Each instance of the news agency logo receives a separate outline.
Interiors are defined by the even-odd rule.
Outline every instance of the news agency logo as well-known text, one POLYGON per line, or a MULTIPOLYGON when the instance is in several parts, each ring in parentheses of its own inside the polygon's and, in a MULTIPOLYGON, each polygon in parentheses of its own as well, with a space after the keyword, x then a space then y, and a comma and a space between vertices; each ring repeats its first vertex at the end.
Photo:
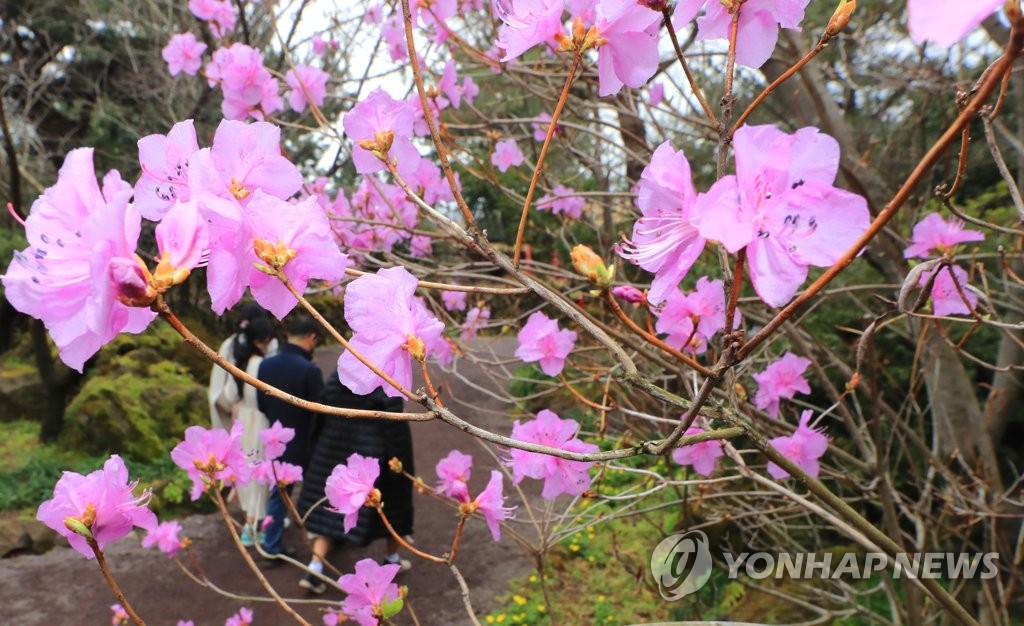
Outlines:
MULTIPOLYGON (((749 579, 867 579, 887 571, 893 578, 962 580, 976 578, 987 580, 996 576, 999 553, 946 553, 942 552, 900 553, 893 559, 882 553, 774 553, 762 552, 733 554, 723 551, 722 558, 726 566, 728 579, 739 578, 741 570, 749 579)), ((671 535, 662 540, 651 555, 651 571, 663 598, 669 601, 676 601, 701 589, 711 577, 712 559, 707 536, 701 530, 671 535)))
POLYGON ((655 549, 651 558, 651 570, 658 584, 659 592, 667 601, 676 601, 701 589, 711 576, 712 562, 708 539, 704 532, 698 530, 685 533, 674 534, 661 541, 655 549))

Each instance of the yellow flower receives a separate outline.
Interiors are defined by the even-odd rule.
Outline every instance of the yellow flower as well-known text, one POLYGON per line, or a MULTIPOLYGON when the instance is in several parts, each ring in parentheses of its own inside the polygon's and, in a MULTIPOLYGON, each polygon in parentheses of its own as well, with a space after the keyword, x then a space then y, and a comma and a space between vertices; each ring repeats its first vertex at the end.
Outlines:
POLYGON ((528 580, 532 583, 537 583, 539 579, 538 578, 536 575, 530 575, 528 580))
POLYGON ((591 563, 595 562, 595 557, 592 555, 591 555, 587 557, 588 562, 592 562, 591 563))
POLYGON ((543 613, 546 611, 546 605, 545 605, 542 604, 537 607, 538 612, 543 613))
POLYGON ((574 543, 570 545, 570 550, 574 552, 576 552, 580 550, 580 548, 579 544, 574 543))
POLYGON ((505 618, 505 614, 503 613, 497 616, 495 622, 500 623, 504 622, 505 618))
POLYGON ((513 600, 517 605, 522 606, 526 604, 527 600, 523 597, 517 594, 513 596, 513 600))
POLYGON ((494 623, 495 620, 493 616, 492 615, 488 615, 485 619, 486 623, 490 624, 494 623))

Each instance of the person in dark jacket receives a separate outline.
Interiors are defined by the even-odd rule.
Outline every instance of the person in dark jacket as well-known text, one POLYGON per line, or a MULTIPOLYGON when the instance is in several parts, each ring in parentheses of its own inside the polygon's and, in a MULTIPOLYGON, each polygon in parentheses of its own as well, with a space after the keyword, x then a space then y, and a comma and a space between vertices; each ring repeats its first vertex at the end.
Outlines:
MULTIPOLYGON (((387 562, 400 564, 403 572, 412 565, 398 556, 398 543, 386 529, 376 510, 366 507, 360 509, 357 525, 348 533, 344 532, 342 515, 329 511, 320 500, 325 498, 325 482, 337 465, 346 463, 352 453, 379 459, 380 475, 374 485, 382 493, 382 500, 388 520, 398 534, 405 537, 413 533, 412 481, 390 470, 389 461, 396 457, 408 473, 414 473, 412 440, 409 423, 383 419, 359 419, 318 416, 322 423, 310 461, 305 470, 302 490, 297 507, 301 515, 308 513, 305 524, 307 532, 314 536, 313 558, 308 568, 311 572, 321 573, 326 555, 335 541, 364 547, 378 538, 387 538, 387 562)), ((320 398, 321 403, 348 408, 402 412, 403 406, 402 398, 390 398, 379 388, 367 395, 357 395, 341 383, 336 372, 329 376, 320 398)), ((316 575, 308 574, 299 583, 304 589, 321 594, 326 587, 316 575)))
MULTIPOLYGON (((262 361, 258 371, 259 380, 301 399, 317 400, 323 387, 322 371, 312 362, 313 352, 320 338, 320 328, 310 316, 304 313, 295 313, 286 322, 287 341, 278 354, 262 361)), ((279 420, 284 427, 295 429, 295 434, 279 460, 302 467, 306 466, 312 446, 315 415, 309 411, 259 392, 257 400, 259 409, 271 424, 279 420)), ((271 556, 285 552, 283 541, 284 522, 288 512, 283 499, 274 486, 268 499, 267 512, 272 521, 265 530, 263 550, 271 556)))

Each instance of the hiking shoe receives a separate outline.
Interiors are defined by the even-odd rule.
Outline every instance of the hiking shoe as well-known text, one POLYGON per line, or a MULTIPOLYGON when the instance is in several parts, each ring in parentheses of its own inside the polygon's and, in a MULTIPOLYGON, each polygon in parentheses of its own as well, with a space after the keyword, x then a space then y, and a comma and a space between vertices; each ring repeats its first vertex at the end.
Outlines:
POLYGON ((323 594, 326 590, 327 587, 325 582, 311 573, 307 573, 299 582, 299 586, 313 594, 323 594))
POLYGON ((250 548, 254 546, 254 540, 252 530, 249 525, 245 525, 242 529, 240 536, 240 541, 243 546, 247 548, 250 548))

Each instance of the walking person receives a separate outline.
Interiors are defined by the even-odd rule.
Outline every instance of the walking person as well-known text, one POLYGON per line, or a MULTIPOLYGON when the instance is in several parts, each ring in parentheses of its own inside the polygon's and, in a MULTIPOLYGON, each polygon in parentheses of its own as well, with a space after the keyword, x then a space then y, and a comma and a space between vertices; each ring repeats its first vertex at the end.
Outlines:
MULTIPOLYGON (((258 369, 259 380, 299 398, 307 400, 318 400, 323 386, 322 372, 311 359, 320 338, 320 326, 306 313, 295 313, 286 320, 286 342, 277 355, 263 360, 258 369)), ((294 438, 288 442, 280 461, 305 467, 309 457, 315 416, 312 412, 260 392, 257 397, 258 406, 269 422, 280 421, 282 425, 295 431, 294 438)), ((272 521, 266 526, 262 546, 263 551, 271 556, 292 552, 286 549, 283 542, 284 524, 287 514, 284 500, 276 486, 271 489, 266 510, 272 521)), ((290 496, 291 490, 290 484, 286 489, 290 496)))
MULTIPOLYGON (((304 528, 313 536, 312 559, 308 566, 310 572, 299 582, 300 586, 314 593, 324 593, 326 584, 312 572, 322 574, 326 556, 335 542, 364 547, 379 538, 387 538, 385 562, 399 564, 402 572, 408 570, 412 564, 398 555, 399 543, 386 529, 376 510, 364 507, 359 512, 357 524, 349 533, 344 532, 342 515, 328 510, 320 500, 324 498, 326 481, 336 465, 346 463, 352 453, 378 459, 381 473, 374 486, 381 491, 384 510, 390 523, 399 535, 408 538, 413 531, 412 481, 390 470, 389 461, 396 457, 407 472, 414 473, 411 431, 408 422, 380 419, 355 419, 320 415, 318 419, 321 423, 310 461, 305 470, 303 486, 297 507, 301 515, 307 515, 304 528)), ((367 395, 357 395, 341 383, 336 372, 329 376, 320 398, 321 403, 347 408, 400 412, 404 406, 401 398, 388 398, 380 388, 367 395)))
MULTIPOLYGON (((258 434, 269 426, 267 418, 258 408, 257 391, 252 385, 244 384, 240 378, 232 377, 228 382, 224 394, 227 399, 238 398, 234 402, 231 415, 232 421, 240 420, 243 425, 242 448, 253 460, 263 459, 263 447, 258 434)), ((258 377, 258 370, 272 342, 276 342, 274 325, 268 318, 260 317, 251 320, 238 335, 239 340, 232 342, 232 359, 235 365, 254 378, 258 377)), ((243 545, 249 548, 253 545, 259 522, 266 516, 268 493, 267 487, 254 481, 236 489, 245 520, 240 539, 243 545)))
MULTIPOLYGON (((211 368, 208 392, 208 398, 212 428, 230 429, 232 418, 232 402, 229 395, 225 395, 232 377, 226 370, 215 364, 211 368)), ((271 315, 264 309, 252 301, 241 306, 239 313, 239 319, 236 332, 223 341, 220 346, 218 352, 226 360, 234 362, 234 355, 239 346, 244 346, 245 338, 244 331, 253 320, 262 319, 271 322, 271 315)), ((277 353, 278 348, 278 339, 274 336, 264 352, 264 356, 270 356, 277 353)))

